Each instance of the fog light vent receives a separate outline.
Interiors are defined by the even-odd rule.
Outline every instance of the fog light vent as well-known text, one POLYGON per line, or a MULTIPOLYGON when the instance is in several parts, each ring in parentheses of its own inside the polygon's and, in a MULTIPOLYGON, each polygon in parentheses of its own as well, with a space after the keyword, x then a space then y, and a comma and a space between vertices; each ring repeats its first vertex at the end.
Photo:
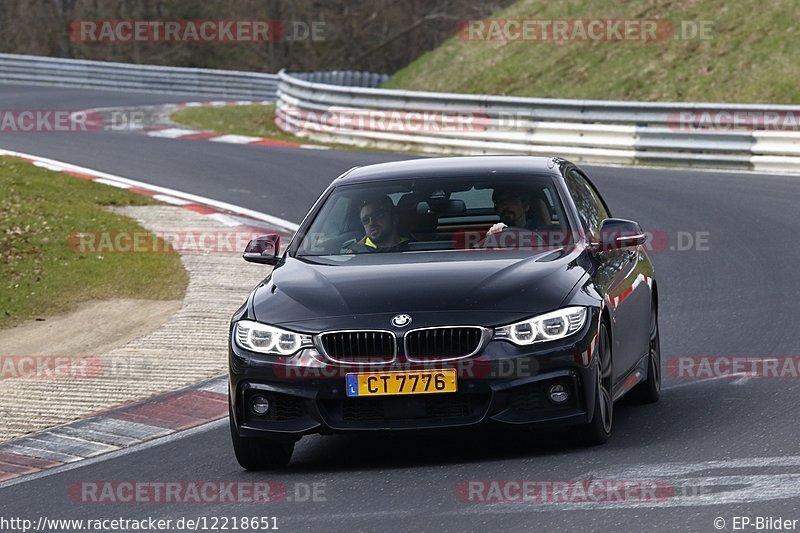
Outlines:
POLYGON ((270 408, 270 402, 265 396, 261 395, 256 395, 251 398, 250 403, 250 409, 255 415, 259 416, 263 416, 267 414, 270 408))
POLYGON ((556 404, 561 404, 565 402, 569 399, 569 394, 563 385, 557 384, 551 387, 548 394, 550 401, 556 404))

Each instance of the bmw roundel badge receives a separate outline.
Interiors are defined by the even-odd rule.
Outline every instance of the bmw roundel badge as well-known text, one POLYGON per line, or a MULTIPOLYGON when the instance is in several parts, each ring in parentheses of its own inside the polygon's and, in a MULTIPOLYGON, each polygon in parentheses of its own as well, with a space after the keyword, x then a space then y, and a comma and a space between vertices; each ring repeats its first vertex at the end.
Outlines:
POLYGON ((396 327, 401 328, 406 326, 411 323, 412 319, 410 315, 406 314, 401 314, 392 318, 391 323, 396 327))

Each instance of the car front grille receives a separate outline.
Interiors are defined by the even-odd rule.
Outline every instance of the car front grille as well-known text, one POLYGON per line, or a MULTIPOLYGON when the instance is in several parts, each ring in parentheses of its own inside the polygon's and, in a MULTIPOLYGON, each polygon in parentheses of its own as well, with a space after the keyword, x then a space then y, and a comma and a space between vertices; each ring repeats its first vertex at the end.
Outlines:
POLYGON ((323 333, 320 338, 325 354, 334 361, 349 363, 381 363, 390 362, 394 359, 396 350, 396 343, 394 335, 387 331, 341 331, 335 332, 323 333))
POLYGON ((406 354, 409 358, 417 360, 432 360, 464 357, 474 354, 480 347, 483 336, 483 329, 475 326, 459 326, 455 327, 429 328, 410 331, 405 335, 405 344, 406 354))

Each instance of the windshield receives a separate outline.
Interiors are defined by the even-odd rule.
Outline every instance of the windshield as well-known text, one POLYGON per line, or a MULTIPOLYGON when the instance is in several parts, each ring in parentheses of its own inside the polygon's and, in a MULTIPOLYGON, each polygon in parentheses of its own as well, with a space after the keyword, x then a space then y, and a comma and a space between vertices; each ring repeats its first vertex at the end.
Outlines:
POLYGON ((569 240, 569 226, 552 177, 544 175, 527 177, 459 178, 440 178, 408 179, 374 183, 344 185, 336 188, 324 202, 298 246, 296 255, 300 257, 356 254, 467 250, 494 248, 516 249, 561 246, 569 240))

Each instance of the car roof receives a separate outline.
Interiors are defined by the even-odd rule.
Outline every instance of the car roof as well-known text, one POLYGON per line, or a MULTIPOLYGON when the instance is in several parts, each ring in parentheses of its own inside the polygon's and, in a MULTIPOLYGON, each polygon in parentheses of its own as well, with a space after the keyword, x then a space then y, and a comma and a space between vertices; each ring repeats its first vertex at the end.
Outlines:
POLYGON ((471 156, 424 158, 376 164, 362 167, 355 167, 334 181, 335 185, 409 178, 434 178, 468 176, 481 176, 492 177, 492 174, 511 175, 528 175, 537 174, 560 175, 560 168, 570 162, 554 157, 511 156, 471 156))

